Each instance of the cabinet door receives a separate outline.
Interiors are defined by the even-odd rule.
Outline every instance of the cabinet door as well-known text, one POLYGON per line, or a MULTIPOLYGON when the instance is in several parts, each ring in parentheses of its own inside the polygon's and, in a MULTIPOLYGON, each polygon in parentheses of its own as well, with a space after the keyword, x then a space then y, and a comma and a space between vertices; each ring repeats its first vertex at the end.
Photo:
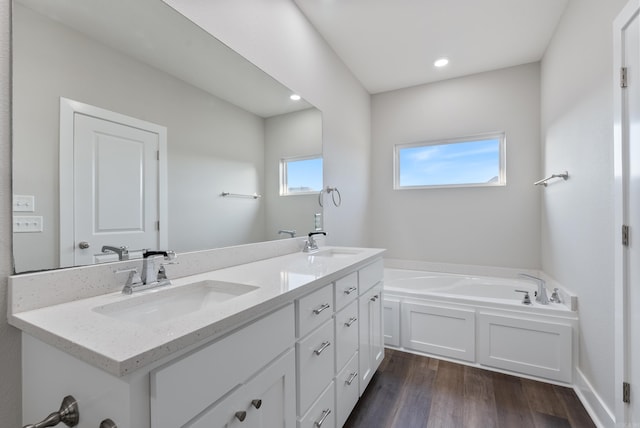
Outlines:
POLYGON ((360 369, 360 394, 362 395, 371 378, 380 364, 384 356, 384 344, 382 310, 382 283, 379 283, 370 290, 359 297, 360 333, 359 363, 360 369))
POLYGON ((371 305, 370 314, 370 318, 371 338, 370 342, 371 346, 372 371, 375 372, 380 365, 384 357, 384 333, 383 310, 383 290, 382 283, 380 283, 373 288, 373 295, 369 300, 371 305))
POLYGON ((207 411, 199 418, 185 426, 191 428, 209 428, 213 427, 228 428, 286 428, 293 427, 296 421, 295 406, 295 354, 293 349, 263 369, 252 379, 230 395, 207 411))

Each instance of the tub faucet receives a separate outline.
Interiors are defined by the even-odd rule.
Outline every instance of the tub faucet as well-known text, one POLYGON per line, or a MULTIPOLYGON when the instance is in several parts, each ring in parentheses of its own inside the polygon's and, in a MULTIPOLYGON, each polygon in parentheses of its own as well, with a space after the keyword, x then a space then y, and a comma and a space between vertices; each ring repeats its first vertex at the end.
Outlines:
POLYGON ((291 238, 294 238, 297 232, 295 229, 290 230, 286 230, 282 229, 278 231, 278 234, 289 234, 291 238))
POLYGON ((546 283, 543 279, 524 273, 520 273, 519 276, 525 278, 532 280, 537 282, 538 286, 538 290, 536 294, 536 298, 535 300, 541 304, 545 305, 549 305, 549 300, 546 289, 546 283))

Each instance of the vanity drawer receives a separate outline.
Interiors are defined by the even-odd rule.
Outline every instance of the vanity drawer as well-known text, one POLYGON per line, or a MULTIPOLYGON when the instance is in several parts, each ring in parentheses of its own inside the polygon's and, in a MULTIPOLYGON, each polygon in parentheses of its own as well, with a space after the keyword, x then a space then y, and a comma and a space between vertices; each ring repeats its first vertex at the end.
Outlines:
POLYGON ((329 320, 318 329, 307 337, 296 344, 297 366, 297 382, 299 399, 298 402, 298 415, 304 414, 313 402, 333 378, 334 374, 334 324, 333 320, 329 320))
POLYGON ((181 426, 231 390, 242 383, 261 368, 274 359, 294 343, 294 308, 291 304, 262 318, 187 356, 150 372, 151 419, 153 428, 173 428, 181 426))
POLYGON ((331 382, 311 408, 298 422, 298 428, 336 428, 336 421, 334 384, 331 382))
POLYGON ((377 283, 383 280, 384 270, 383 260, 380 259, 364 267, 358 271, 359 281, 359 293, 362 294, 372 287, 377 283))
POLYGON ((335 310, 337 311, 356 299, 358 295, 358 277, 357 272, 353 272, 345 277, 340 279, 335 282, 335 310))
POLYGON ((337 427, 342 427, 346 421, 357 402, 359 397, 358 355, 355 353, 344 368, 336 377, 335 383, 336 395, 336 411, 337 427))
POLYGON ((301 338, 317 327, 331 318, 333 314, 333 288, 332 283, 320 289, 301 298, 296 301, 297 323, 297 337, 301 338))
POLYGON ((335 319, 336 363, 336 371, 340 371, 358 349, 359 339, 358 303, 355 301, 335 315, 335 319))

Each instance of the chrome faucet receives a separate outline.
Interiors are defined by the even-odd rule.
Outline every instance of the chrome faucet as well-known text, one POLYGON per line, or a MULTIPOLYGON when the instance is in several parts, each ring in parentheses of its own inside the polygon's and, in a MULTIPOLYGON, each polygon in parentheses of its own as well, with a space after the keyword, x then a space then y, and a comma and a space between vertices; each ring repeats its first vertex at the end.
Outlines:
POLYGON ((319 248, 317 243, 313 237, 315 235, 321 234, 326 236, 326 232, 311 232, 308 234, 308 238, 305 242, 305 245, 303 251, 304 252, 311 253, 319 251, 319 248))
POLYGON ((546 283, 543 279, 524 273, 520 273, 519 276, 525 278, 530 279, 537 282, 538 286, 538 291, 537 291, 535 300, 541 304, 545 305, 549 305, 549 300, 546 289, 546 283))
POLYGON ((284 230, 282 229, 278 231, 278 234, 289 234, 291 238, 294 238, 297 232, 295 229, 291 230, 284 230))
POLYGON ((175 251, 155 251, 143 250, 143 262, 142 275, 140 276, 136 269, 131 270, 127 281, 123 289, 123 294, 131 294, 135 291, 139 291, 143 290, 171 284, 170 280, 167 278, 164 265, 173 263, 177 257, 175 251))
POLYGON ((128 260, 129 260, 129 256, 128 247, 126 246, 115 247, 113 246, 104 245, 101 250, 103 253, 108 252, 112 252, 117 254, 118 256, 119 261, 128 260))

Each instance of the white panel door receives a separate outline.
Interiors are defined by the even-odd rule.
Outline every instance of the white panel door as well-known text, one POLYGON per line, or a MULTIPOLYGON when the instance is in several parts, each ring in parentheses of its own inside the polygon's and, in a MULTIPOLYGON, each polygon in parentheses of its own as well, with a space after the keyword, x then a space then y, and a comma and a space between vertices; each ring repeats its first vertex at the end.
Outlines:
POLYGON ((640 426, 640 337, 640 151, 640 0, 631 0, 622 10, 614 22, 614 129, 614 205, 616 233, 615 258, 615 330, 616 358, 615 363, 616 391, 615 416, 619 426, 640 426), (623 383, 630 383, 630 395, 624 393, 623 383))
POLYGON ((628 381, 632 386, 628 411, 628 420, 629 426, 640 425, 640 245, 640 80, 640 22, 636 14, 624 32, 624 61, 627 69, 626 108, 626 132, 628 136, 625 143, 628 156, 623 162, 623 168, 628 169, 624 179, 626 190, 625 194, 626 204, 625 222, 629 227, 630 234, 625 259, 626 263, 627 282, 626 287, 628 295, 626 312, 628 335, 627 375, 628 381))
POLYGON ((100 251, 103 245, 118 246, 126 245, 132 250, 146 248, 158 249, 160 245, 158 225, 159 217, 159 179, 158 156, 159 142, 157 133, 103 119, 76 113, 74 120, 74 240, 75 244, 74 265, 80 265, 115 260, 114 255, 106 255, 100 251))

